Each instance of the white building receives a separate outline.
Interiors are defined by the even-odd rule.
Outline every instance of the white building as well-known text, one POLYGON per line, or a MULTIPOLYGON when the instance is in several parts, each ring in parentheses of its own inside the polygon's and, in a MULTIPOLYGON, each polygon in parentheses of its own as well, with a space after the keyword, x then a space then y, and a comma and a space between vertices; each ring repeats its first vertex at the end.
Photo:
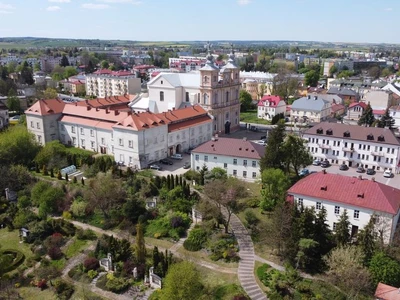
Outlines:
POLYGON ((0 102, 0 130, 8 126, 9 122, 9 117, 8 108, 0 102))
POLYGON ((398 106, 393 106, 389 108, 389 115, 395 120, 395 124, 394 127, 399 128, 400 126, 400 105, 396 105, 398 106))
POLYGON ((288 190, 289 200, 294 200, 296 204, 306 207, 314 207, 317 212, 324 207, 327 213, 327 223, 331 230, 335 230, 341 214, 346 210, 351 224, 349 230, 351 234, 352 238, 356 238, 358 232, 366 226, 373 215, 376 219, 375 226, 376 231, 382 231, 384 242, 388 243, 393 239, 400 213, 400 190, 372 180, 366 180, 361 177, 357 178, 336 174, 330 174, 325 171, 312 174, 300 180, 288 190))
POLYGON ((156 114, 149 112, 136 113, 131 111, 127 105, 128 98, 122 97, 121 101, 116 97, 112 98, 88 100, 71 104, 66 104, 58 99, 38 101, 26 111, 28 130, 33 133, 38 141, 42 144, 58 139, 64 144, 105 154, 113 155, 115 160, 129 166, 140 168, 147 167, 149 163, 156 161, 171 155, 197 146, 211 139, 212 133, 212 120, 205 110, 197 105, 182 109, 156 114), (126 109, 121 111, 120 107, 125 103, 126 109))
POLYGON ((281 114, 285 114, 286 110, 286 104, 284 100, 283 100, 278 96, 264 96, 258 103, 258 108, 257 112, 258 118, 269 120, 273 120, 271 119, 276 115, 281 114))
POLYGON ((260 168, 259 163, 265 152, 265 147, 250 141, 230 138, 216 137, 209 141, 192 150, 191 159, 191 163, 192 169, 199 171, 205 164, 209 171, 216 167, 222 168, 226 170, 228 176, 234 176, 249 181, 260 180, 260 168))
POLYGON ((400 147, 400 143, 391 130, 383 128, 369 127, 322 122, 316 125, 304 132, 303 136, 308 142, 308 148, 314 159, 318 158, 324 160, 326 159, 333 164, 345 164, 351 167, 363 166, 365 168, 371 168, 377 171, 383 171, 387 169, 397 173, 399 172, 400 147))
POLYGON ((128 71, 113 71, 106 69, 102 69, 90 74, 86 74, 86 94, 89 95, 98 97, 103 98, 111 96, 118 96, 128 94, 135 94, 140 93, 141 89, 141 78, 136 78, 134 74, 128 71))
POLYGON ((330 116, 331 112, 331 103, 329 100, 325 100, 322 95, 308 95, 308 96, 300 98, 294 101, 291 107, 291 116, 294 120, 301 121, 307 121, 312 123, 316 122, 320 122, 324 120, 330 116))

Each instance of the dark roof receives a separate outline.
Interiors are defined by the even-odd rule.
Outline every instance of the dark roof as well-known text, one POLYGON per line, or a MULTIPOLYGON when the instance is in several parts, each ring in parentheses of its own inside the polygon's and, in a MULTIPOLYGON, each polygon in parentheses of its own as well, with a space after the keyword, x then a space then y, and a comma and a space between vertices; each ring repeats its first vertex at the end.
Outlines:
POLYGON ((261 145, 243 139, 223 138, 218 137, 214 140, 209 141, 195 148, 192 152, 216 155, 221 155, 235 157, 240 157, 252 159, 260 159, 264 156, 265 150, 265 146, 261 145))
POLYGON ((299 195, 312 197, 316 199, 324 199, 328 201, 336 202, 369 209, 376 211, 385 212, 396 215, 400 207, 400 190, 384 184, 375 181, 351 177, 337 174, 333 174, 322 171, 308 176, 299 181, 288 190, 289 194, 299 195))
POLYGON ((331 87, 327 92, 327 94, 333 94, 347 96, 355 96, 359 95, 353 90, 346 88, 331 87))
POLYGON ((307 130, 306 130, 304 134, 332 137, 339 138, 343 139, 344 137, 349 140, 357 140, 369 142, 374 142, 399 146, 400 142, 396 137, 391 130, 385 128, 369 127, 360 126, 354 125, 349 125, 338 123, 334 123, 322 122, 318 124, 307 130), (343 133, 349 133, 349 135, 345 137, 343 133), (332 130, 329 135, 327 133, 328 130, 332 130))

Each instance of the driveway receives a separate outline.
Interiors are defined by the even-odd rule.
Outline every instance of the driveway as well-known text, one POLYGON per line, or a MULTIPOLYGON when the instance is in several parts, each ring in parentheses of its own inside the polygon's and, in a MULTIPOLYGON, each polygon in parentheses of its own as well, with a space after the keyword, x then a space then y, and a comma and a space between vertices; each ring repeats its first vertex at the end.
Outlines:
MULTIPOLYGON (((362 176, 363 178, 371 180, 373 177, 378 182, 391 186, 395 188, 399 188, 400 186, 400 174, 396 174, 391 178, 387 178, 383 177, 383 172, 377 172, 376 174, 372 175, 368 175, 364 172, 365 173, 357 173, 355 168, 350 167, 349 170, 343 171, 339 170, 339 166, 333 165, 331 167, 325 168, 328 173, 338 174, 353 177, 357 177, 362 176)), ((314 166, 312 165, 307 167, 310 171, 315 171, 319 172, 325 169, 319 166, 314 166)))
POLYGON ((156 164, 162 167, 162 171, 158 171, 154 170, 154 174, 161 176, 174 175, 180 175, 185 173, 190 169, 184 169, 183 166, 185 162, 189 162, 190 163, 191 158, 190 154, 182 153, 183 159, 181 160, 168 158, 168 159, 173 162, 173 165, 165 165, 158 162, 154 164, 156 164))

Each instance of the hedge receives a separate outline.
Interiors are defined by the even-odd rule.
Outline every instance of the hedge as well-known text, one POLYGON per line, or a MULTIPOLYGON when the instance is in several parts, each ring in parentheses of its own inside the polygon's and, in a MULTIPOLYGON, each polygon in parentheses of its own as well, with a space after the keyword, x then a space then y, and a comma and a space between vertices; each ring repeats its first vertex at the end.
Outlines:
POLYGON ((13 270, 23 263, 24 259, 25 259, 25 255, 21 252, 17 250, 13 249, 5 249, 0 252, 0 255, 6 255, 10 254, 14 256, 14 258, 12 264, 4 268, 3 271, 5 273, 9 272, 13 270))

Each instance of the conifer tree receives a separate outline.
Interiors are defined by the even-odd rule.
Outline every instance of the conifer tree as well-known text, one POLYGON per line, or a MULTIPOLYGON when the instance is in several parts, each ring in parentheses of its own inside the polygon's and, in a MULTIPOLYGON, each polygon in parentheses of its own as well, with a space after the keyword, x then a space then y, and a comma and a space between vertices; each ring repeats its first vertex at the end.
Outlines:
POLYGON ((75 175, 73 178, 73 183, 76 184, 77 182, 77 177, 75 175))
POLYGON ((69 180, 68 177, 68 173, 65 173, 65 179, 68 183, 69 180))
POLYGON ((60 180, 62 180, 62 175, 60 170, 59 170, 57 175, 57 179, 60 180))
POLYGON ((180 184, 179 182, 180 186, 183 186, 183 178, 181 174, 179 177, 180 184))
POLYGON ((136 226, 137 233, 136 234, 135 249, 135 253, 136 259, 138 263, 145 263, 146 259, 146 250, 144 237, 143 230, 143 225, 140 223, 139 222, 136 226))
POLYGON ((339 222, 336 224, 335 237, 336 244, 339 246, 346 246, 350 241, 350 237, 351 239, 349 228, 351 224, 350 225, 349 217, 347 213, 347 212, 346 208, 340 217, 339 222))
POLYGON ((368 265, 370 261, 374 254, 377 247, 376 239, 377 237, 374 228, 375 227, 374 222, 374 216, 372 216, 369 221, 367 225, 358 234, 358 243, 363 253, 364 259, 364 264, 368 265))
POLYGON ((389 113, 389 109, 387 108, 384 115, 382 116, 378 122, 378 127, 383 128, 388 127, 389 129, 393 129, 393 127, 395 124, 395 120, 391 117, 389 113))
POLYGON ((82 186, 86 185, 85 184, 84 178, 82 176, 81 181, 82 186))
POLYGON ((365 109, 358 122, 358 125, 363 126, 370 126, 374 123, 375 119, 371 105, 368 103, 365 109))
POLYGON ((50 177, 54 178, 54 174, 53 167, 50 171, 50 177))
POLYGON ((166 181, 166 185, 169 191, 170 189, 171 191, 171 180, 170 175, 167 175, 166 181))
POLYGON ((175 187, 179 186, 179 178, 177 174, 175 176, 175 187))
POLYGON ((268 143, 266 147, 265 155, 261 158, 260 163, 261 173, 265 169, 270 168, 274 168, 276 169, 283 168, 284 160, 284 150, 282 146, 286 135, 284 122, 279 121, 276 127, 269 132, 268 139, 268 143))
POLYGON ((153 251, 153 265, 154 269, 158 269, 157 268, 160 262, 160 260, 158 248, 157 246, 154 246, 153 251))

